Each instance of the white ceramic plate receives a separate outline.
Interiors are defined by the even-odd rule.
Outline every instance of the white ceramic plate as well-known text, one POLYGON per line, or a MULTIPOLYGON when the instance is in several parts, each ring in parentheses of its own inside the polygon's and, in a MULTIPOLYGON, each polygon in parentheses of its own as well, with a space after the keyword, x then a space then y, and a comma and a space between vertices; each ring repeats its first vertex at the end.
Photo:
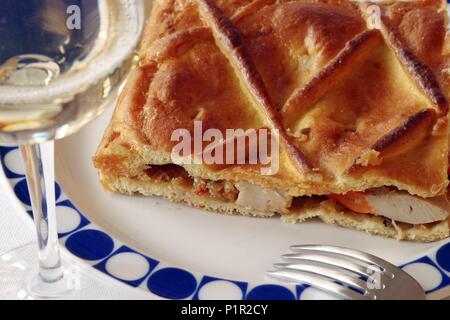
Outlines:
MULTIPOLYGON (((312 222, 296 225, 285 224, 277 218, 271 219, 260 219, 219 215, 174 204, 158 198, 130 197, 105 193, 98 182, 98 177, 91 160, 111 116, 111 110, 80 133, 57 144, 57 179, 68 196, 87 217, 114 237, 121 240, 144 254, 168 265, 181 267, 194 274, 207 275, 223 279, 231 279, 252 284, 250 290, 257 285, 271 283, 264 274, 292 244, 331 244, 363 250, 379 256, 399 265, 421 258, 429 251, 444 244, 424 244, 400 242, 367 235, 363 233, 317 222, 312 222)), ((418 270, 417 279, 427 280, 424 286, 430 291, 442 285, 444 281, 449 286, 448 278, 438 281, 436 269, 423 266, 415 268, 410 266, 411 271, 418 270), (430 274, 423 273, 429 269, 430 274)), ((227 293, 218 291, 214 295, 218 297, 227 297, 227 293)), ((450 260, 450 247, 447 251, 450 260)))
MULTIPOLYGON (((291 299, 303 299, 323 297, 317 290, 304 286, 292 286, 273 281, 265 277, 265 273, 292 244, 330 244, 358 249, 377 255, 399 265, 406 265, 405 269, 415 276, 433 298, 441 298, 450 295, 450 241, 430 244, 399 242, 368 235, 364 233, 316 222, 295 225, 285 224, 278 219, 260 219, 219 215, 174 204, 158 198, 130 197, 107 193, 102 190, 91 160, 111 116, 112 108, 106 113, 79 133, 57 143, 56 154, 57 180, 63 191, 58 197, 59 230, 62 241, 70 252, 85 260, 89 264, 118 280, 165 298, 180 299, 205 299, 209 298, 260 299, 268 298, 291 299)), ((26 187, 18 150, 9 148, 0 148, 1 159, 7 177, 16 195, 30 211, 26 187)))

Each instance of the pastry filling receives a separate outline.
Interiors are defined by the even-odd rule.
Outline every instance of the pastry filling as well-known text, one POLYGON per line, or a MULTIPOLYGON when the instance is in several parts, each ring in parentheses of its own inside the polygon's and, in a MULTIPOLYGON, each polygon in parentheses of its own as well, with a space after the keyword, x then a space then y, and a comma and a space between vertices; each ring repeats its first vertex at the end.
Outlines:
POLYGON ((183 167, 171 164, 167 165, 151 166, 146 170, 146 175, 152 179, 166 182, 185 187, 192 188, 194 193, 200 196, 209 196, 217 200, 228 202, 233 202, 237 201, 239 194, 239 190, 235 187, 233 183, 225 181, 215 181, 191 177, 183 167))
MULTIPOLYGON (((280 190, 268 189, 246 182, 233 183, 228 181, 215 181, 191 177, 183 167, 170 164, 169 165, 151 166, 146 170, 146 174, 150 179, 157 180, 189 188, 198 196, 207 196, 213 199, 226 202, 234 202, 240 206, 264 212, 290 213, 294 201, 301 200, 302 197, 293 197, 280 190)), ((350 192, 344 195, 328 195, 329 198, 355 213, 368 214, 385 217, 395 221, 414 225, 434 223, 448 219, 450 210, 450 203, 445 195, 432 198, 423 198, 411 195, 405 192, 386 188, 380 188, 361 192, 350 192)))

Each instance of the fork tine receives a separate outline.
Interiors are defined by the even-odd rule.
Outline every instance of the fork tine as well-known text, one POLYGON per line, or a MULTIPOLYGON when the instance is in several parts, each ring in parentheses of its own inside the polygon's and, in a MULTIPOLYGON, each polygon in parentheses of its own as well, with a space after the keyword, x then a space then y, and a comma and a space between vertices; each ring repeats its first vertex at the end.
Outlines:
POLYGON ((312 286, 348 299, 355 300, 369 300, 370 298, 350 289, 343 286, 335 283, 322 277, 308 272, 291 270, 287 269, 279 269, 281 270, 271 271, 267 272, 267 275, 276 279, 291 282, 308 284, 312 286))
POLYGON ((363 290, 365 294, 367 291, 367 283, 359 279, 345 274, 341 272, 338 272, 335 268, 321 265, 317 263, 311 264, 298 264, 281 263, 273 265, 277 269, 286 270, 292 270, 303 271, 316 274, 325 277, 330 278, 331 280, 340 282, 358 289, 363 290))
POLYGON ((290 261, 298 263, 307 262, 318 262, 328 266, 332 266, 344 269, 350 271, 359 275, 367 277, 368 275, 368 270, 362 266, 354 262, 336 257, 328 256, 319 254, 309 253, 298 253, 296 254, 288 254, 282 255, 282 258, 287 261, 290 261))
POLYGON ((346 248, 329 246, 323 245, 298 245, 296 246, 292 246, 291 250, 299 253, 307 251, 307 252, 322 253, 328 253, 335 254, 358 260, 374 265, 378 266, 392 274, 394 273, 397 267, 386 261, 370 254, 351 249, 346 248))

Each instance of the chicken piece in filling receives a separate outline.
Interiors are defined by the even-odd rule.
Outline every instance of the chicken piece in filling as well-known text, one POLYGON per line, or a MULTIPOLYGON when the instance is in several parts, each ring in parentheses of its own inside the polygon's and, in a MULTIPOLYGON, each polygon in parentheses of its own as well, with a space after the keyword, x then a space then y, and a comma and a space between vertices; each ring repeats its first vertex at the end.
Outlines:
POLYGON ((341 204, 345 207, 357 213, 372 214, 389 218, 395 221, 407 223, 415 225, 420 224, 428 224, 448 219, 450 209, 450 205, 446 195, 430 198, 423 198, 411 195, 405 192, 394 190, 390 190, 387 188, 381 188, 368 191, 363 193, 359 192, 350 192, 344 195, 331 195, 330 197, 341 204))

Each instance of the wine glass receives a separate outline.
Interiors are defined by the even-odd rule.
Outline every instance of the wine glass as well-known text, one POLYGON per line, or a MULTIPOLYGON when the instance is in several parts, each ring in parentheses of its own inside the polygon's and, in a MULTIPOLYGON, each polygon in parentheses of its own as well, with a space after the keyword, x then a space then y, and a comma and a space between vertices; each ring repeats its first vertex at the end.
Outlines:
POLYGON ((137 61, 135 50, 138 45, 144 22, 144 0, 2 0, 0 14, 0 145, 20 145, 26 169, 27 180, 37 234, 38 266, 26 264, 22 260, 33 254, 36 246, 29 245, 14 250, 0 256, 0 283, 19 296, 24 294, 24 290, 34 298, 54 298, 65 297, 76 288, 71 287, 61 261, 56 220, 54 177, 54 141, 72 134, 99 115, 116 96, 128 72, 137 61), (10 278, 25 279, 25 284, 12 282, 10 278))

